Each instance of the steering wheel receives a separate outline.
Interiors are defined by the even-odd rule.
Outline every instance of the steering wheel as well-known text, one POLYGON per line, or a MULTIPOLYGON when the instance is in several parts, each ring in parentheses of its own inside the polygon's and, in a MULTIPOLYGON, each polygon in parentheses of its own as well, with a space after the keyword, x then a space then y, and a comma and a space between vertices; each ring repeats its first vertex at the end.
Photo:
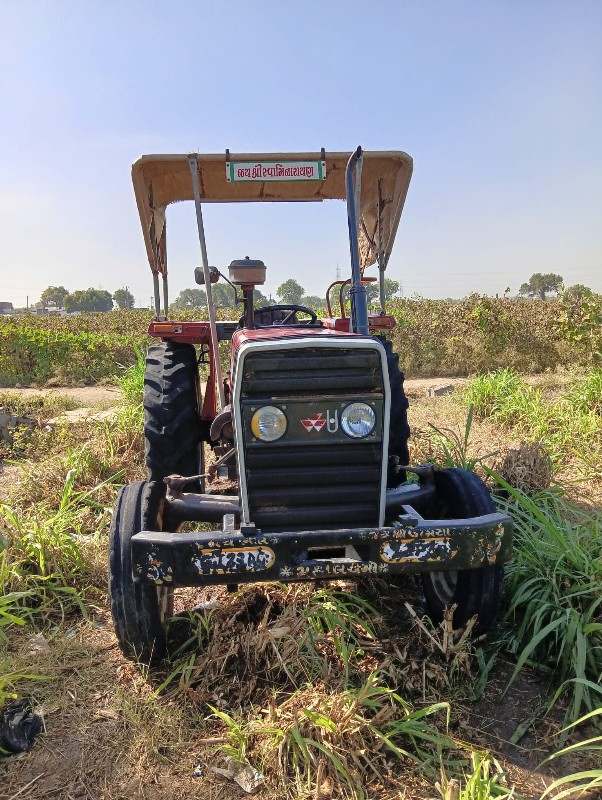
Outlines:
MULTIPOLYGON (((266 306, 255 309, 254 314, 263 317, 268 314, 270 320, 268 326, 305 325, 315 325, 318 321, 316 313, 311 309, 301 305, 287 304, 285 305, 278 305, 266 306), (299 322, 297 318, 297 313, 306 313, 311 319, 306 322, 299 322)), ((244 325, 245 318, 243 316, 240 321, 240 326, 244 325)))

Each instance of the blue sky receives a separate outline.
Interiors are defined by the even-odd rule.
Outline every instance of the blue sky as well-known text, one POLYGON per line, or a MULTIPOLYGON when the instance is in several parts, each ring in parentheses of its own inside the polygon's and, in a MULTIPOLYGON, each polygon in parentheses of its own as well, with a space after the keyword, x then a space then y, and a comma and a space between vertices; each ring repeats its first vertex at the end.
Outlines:
MULTIPOLYGON (((130 180, 130 164, 140 153, 250 151, 377 149, 403 149, 414 158, 414 175, 387 275, 402 282, 404 293, 436 297, 514 291, 535 271, 560 272, 568 284, 580 282, 602 292, 602 2, 596 0, 477 2, 265 2, 144 2, 108 0, 0 0, 0 298, 19 305, 36 300, 49 283, 73 288, 130 286, 140 305, 149 305, 151 283, 130 180)), ((220 268, 245 255, 263 259, 268 267, 267 292, 292 275, 312 294, 322 294, 339 267, 348 272, 348 247, 344 204, 212 206, 205 211, 209 259, 220 268)), ((171 296, 191 285, 198 254, 193 206, 182 203, 167 214, 171 296)))

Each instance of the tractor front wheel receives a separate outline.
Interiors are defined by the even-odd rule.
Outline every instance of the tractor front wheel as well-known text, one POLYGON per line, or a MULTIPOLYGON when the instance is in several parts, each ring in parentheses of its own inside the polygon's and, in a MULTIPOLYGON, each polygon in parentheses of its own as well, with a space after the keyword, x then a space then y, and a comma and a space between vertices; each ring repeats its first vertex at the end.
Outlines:
POLYGON ((133 535, 144 530, 161 531, 161 510, 164 494, 164 485, 160 483, 137 482, 125 486, 120 490, 114 510, 110 533, 109 556, 109 584, 110 606, 117 638, 120 648, 125 656, 145 664, 160 660, 166 654, 166 623, 173 612, 173 589, 166 586, 156 586, 138 583, 133 580, 131 553, 131 540, 133 535))
MULTIPOLYGON (((453 619, 455 629, 465 625, 473 615, 478 615, 477 632, 484 633, 492 628, 498 615, 503 588, 504 567, 501 563, 472 569, 453 571, 437 571, 422 574, 423 586, 429 615, 435 623, 442 620, 446 606, 457 605, 453 619)), ((435 482, 440 503, 436 518, 469 518, 496 512, 496 508, 489 491, 481 479, 472 472, 461 469, 443 469, 435 471, 435 482)))

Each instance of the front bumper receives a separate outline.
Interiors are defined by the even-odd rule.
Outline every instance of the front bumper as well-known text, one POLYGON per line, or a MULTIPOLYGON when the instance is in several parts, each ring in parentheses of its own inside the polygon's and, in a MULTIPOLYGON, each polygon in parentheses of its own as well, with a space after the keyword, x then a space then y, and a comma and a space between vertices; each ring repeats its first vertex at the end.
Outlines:
POLYGON ((499 512, 469 519, 431 520, 407 517, 396 527, 295 532, 243 534, 239 531, 217 531, 190 533, 167 533, 144 531, 132 536, 132 558, 134 579, 138 582, 174 586, 196 586, 256 582, 316 580, 373 574, 470 569, 509 561, 512 553, 512 520, 499 512))

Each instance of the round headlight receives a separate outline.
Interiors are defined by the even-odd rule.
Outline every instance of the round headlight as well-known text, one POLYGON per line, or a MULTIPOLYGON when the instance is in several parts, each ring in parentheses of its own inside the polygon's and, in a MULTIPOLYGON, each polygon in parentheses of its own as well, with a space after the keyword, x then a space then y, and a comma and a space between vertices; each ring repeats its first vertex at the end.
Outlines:
POLYGON ((287 422, 286 417, 282 410, 274 406, 264 406, 255 411, 251 419, 251 429, 254 436, 261 441, 270 442, 276 441, 283 436, 287 428, 287 422))
POLYGON ((363 438, 371 434, 374 429, 376 422, 376 415, 373 409, 368 404, 356 402, 351 404, 344 409, 341 415, 341 425, 344 432, 349 436, 353 438, 363 438))

